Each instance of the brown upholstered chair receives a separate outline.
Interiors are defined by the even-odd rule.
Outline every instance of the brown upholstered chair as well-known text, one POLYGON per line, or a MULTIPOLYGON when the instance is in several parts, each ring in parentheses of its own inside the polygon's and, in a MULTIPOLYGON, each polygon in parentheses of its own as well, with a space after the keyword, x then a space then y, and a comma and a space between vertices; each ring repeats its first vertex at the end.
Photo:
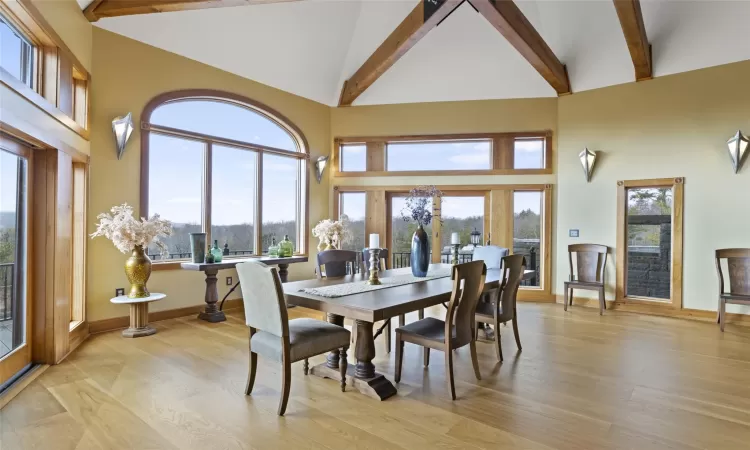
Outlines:
POLYGON ((726 308, 726 304, 750 305, 750 249, 720 249, 716 251, 716 266, 719 279, 719 292, 718 321, 722 332, 724 332, 726 308), (725 292, 724 278, 721 263, 722 259, 726 259, 727 263, 729 282, 729 292, 725 292))
MULTIPOLYGON (((492 292, 490 301, 479 303, 476 310, 475 320, 479 323, 493 324, 495 329, 495 344, 498 361, 503 361, 499 325, 512 320, 513 329, 518 350, 522 350, 518 328, 516 302, 518 290, 526 268, 526 260, 522 254, 502 257, 503 275, 500 288, 492 292)), ((474 333, 478 333, 478 327, 474 333)))
POLYGON ((452 398, 456 400, 453 372, 453 350, 470 344, 471 357, 476 378, 481 380, 476 352, 475 329, 476 324, 474 317, 478 301, 483 292, 487 270, 483 261, 475 261, 453 266, 452 273, 453 287, 451 297, 444 320, 429 317, 396 329, 396 360, 395 381, 399 383, 401 376, 404 342, 410 342, 424 347, 424 364, 426 368, 429 364, 430 349, 442 350, 445 354, 447 377, 452 398))
POLYGON ((567 311, 568 304, 572 305, 574 289, 580 289, 597 291, 599 300, 600 316, 606 308, 605 295, 605 281, 604 276, 608 250, 608 246, 593 244, 573 244, 568 246, 570 270, 570 280, 564 283, 565 292, 564 301, 564 309, 567 311), (575 269, 573 262, 573 254, 575 254, 576 262, 575 269))
POLYGON ((287 309, 280 279, 276 268, 268 266, 258 261, 250 261, 237 264, 236 268, 241 286, 247 287, 243 291, 243 299, 246 323, 250 330, 249 346, 250 354, 248 379, 245 394, 251 395, 256 375, 258 354, 282 364, 282 376, 281 397, 278 409, 278 415, 283 416, 286 409, 291 382, 291 363, 304 359, 304 374, 308 374, 308 358, 317 355, 336 350, 340 351, 341 390, 345 392, 347 363, 346 354, 350 340, 350 332, 343 327, 326 322, 307 318, 288 320, 287 309))

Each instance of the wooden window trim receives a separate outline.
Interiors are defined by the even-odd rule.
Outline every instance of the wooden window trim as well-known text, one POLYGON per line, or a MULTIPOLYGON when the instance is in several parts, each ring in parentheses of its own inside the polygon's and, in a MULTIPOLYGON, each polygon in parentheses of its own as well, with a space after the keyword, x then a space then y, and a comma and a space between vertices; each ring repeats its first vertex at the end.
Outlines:
MULTIPOLYGON (((541 261, 540 287, 523 287, 519 290, 518 299, 526 301, 554 301, 555 296, 552 292, 552 251, 554 244, 552 240, 553 216, 553 184, 485 184, 481 185, 436 185, 446 196, 485 196, 485 209, 483 242, 486 242, 487 233, 491 233, 493 245, 504 245, 513 239, 513 191, 542 191, 543 210, 542 215, 542 243, 540 251, 541 261), (502 210, 494 211, 493 208, 498 205, 502 205, 502 210), (506 197, 506 201, 498 201, 501 195, 506 197)), ((383 186, 345 186, 333 185, 333 212, 338 212, 340 193, 363 192, 368 194, 366 217, 384 217, 384 220, 372 223, 375 228, 366 228, 366 234, 378 233, 385 237, 387 243, 392 242, 391 218, 392 220, 391 201, 392 196, 404 196, 414 187, 413 185, 383 186), (370 195, 375 198, 375 206, 371 208, 370 195), (376 198, 382 198, 384 205, 379 205, 376 198)), ((436 242, 435 238, 436 228, 433 224, 432 246, 436 242)), ((441 230, 438 224, 437 233, 441 230)))
POLYGON ((617 233, 616 270, 616 297, 615 304, 617 308, 639 312, 651 312, 657 310, 681 310, 683 303, 683 287, 682 283, 683 265, 684 178, 672 178, 617 181, 617 233), (653 188, 655 187, 671 187, 673 191, 672 222, 671 289, 669 302, 652 300, 635 296, 629 297, 625 295, 626 277, 626 255, 627 243, 626 222, 627 188, 653 188))
MULTIPOLYGON (((283 115, 267 105, 234 93, 210 89, 186 89, 166 92, 156 96, 146 105, 141 116, 141 161, 140 202, 139 211, 141 216, 148 217, 149 171, 150 137, 152 132, 178 138, 196 140, 205 143, 202 189, 202 229, 207 235, 207 242, 211 243, 211 210, 212 146, 217 144, 246 149, 257 153, 256 193, 257 197, 255 216, 256 230, 255 234, 254 257, 262 256, 263 161, 263 157, 265 153, 295 158, 300 162, 300 182, 303 183, 297 194, 299 206, 297 212, 300 231, 298 238, 298 250, 294 256, 308 256, 309 209, 310 195, 310 162, 308 142, 301 130, 283 115), (152 124, 151 117, 154 111, 162 105, 181 100, 207 100, 223 102, 249 109, 269 119, 288 132, 298 147, 298 151, 292 151, 246 142, 152 124)), ((154 261, 152 270, 178 270, 186 259, 154 261)), ((249 256, 227 257, 227 259, 246 258, 249 256)))
POLYGON ((0 0, 0 13, 34 45, 34 77, 31 88, 4 70, 0 71, 0 82, 26 99, 40 109, 86 140, 90 140, 89 123, 89 98, 88 94, 90 75, 65 43, 46 20, 31 0, 0 0), (61 104, 61 99, 66 100, 66 105, 61 104), (70 113, 63 112, 70 108, 70 113))
POLYGON ((380 136, 338 137, 334 139, 332 168, 334 177, 374 177, 419 176, 508 175, 534 175, 553 174, 553 142, 551 130, 536 132, 484 133, 380 136), (386 165, 387 143, 407 142, 462 141, 470 140, 491 140, 490 169, 472 170, 441 170, 419 171, 388 171, 386 165), (525 138, 537 138, 544 139, 545 144, 544 155, 544 167, 539 169, 513 169, 514 151, 513 140, 525 138), (340 170, 341 146, 347 144, 362 144, 367 146, 367 166, 365 171, 354 171, 348 172, 340 170))

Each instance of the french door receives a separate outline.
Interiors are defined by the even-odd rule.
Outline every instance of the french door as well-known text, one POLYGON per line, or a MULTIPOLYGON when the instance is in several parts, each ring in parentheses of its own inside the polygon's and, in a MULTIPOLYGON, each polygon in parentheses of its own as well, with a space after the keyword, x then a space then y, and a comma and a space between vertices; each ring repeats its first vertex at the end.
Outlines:
POLYGON ((28 237, 29 159, 31 155, 30 149, 16 142, 0 136, 0 390, 12 379, 31 364, 30 330, 28 300, 29 296, 28 287, 28 237))

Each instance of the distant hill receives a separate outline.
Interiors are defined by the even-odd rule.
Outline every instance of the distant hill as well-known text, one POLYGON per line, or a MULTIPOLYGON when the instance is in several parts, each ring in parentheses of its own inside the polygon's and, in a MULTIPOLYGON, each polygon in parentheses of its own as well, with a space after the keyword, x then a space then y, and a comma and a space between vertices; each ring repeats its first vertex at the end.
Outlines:
POLYGON ((0 211, 0 228, 15 228, 16 216, 14 211, 0 211))

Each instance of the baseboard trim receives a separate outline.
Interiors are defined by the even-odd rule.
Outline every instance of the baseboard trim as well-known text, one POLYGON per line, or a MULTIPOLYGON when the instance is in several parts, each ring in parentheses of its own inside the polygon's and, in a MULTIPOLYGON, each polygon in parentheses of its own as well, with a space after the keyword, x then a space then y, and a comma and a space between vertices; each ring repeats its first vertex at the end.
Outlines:
MULTIPOLYGON (((717 311, 692 309, 677 309, 659 305, 627 304, 620 303, 610 300, 605 300, 608 309, 612 310, 636 313, 641 314, 685 319, 706 322, 716 323, 717 317, 717 311)), ((733 313, 726 313, 727 323, 731 323, 743 326, 750 326, 750 315, 733 313)), ((574 298, 573 303, 574 307, 599 308, 599 303, 598 299, 583 298, 574 298)), ((564 295, 556 295, 556 303, 564 304, 564 295)))
MULTIPOLYGON (((155 322, 197 314, 204 309, 205 304, 201 304, 192 306, 174 309, 152 312, 149 313, 149 322, 155 322)), ((94 334, 127 328, 129 325, 129 316, 121 316, 89 322, 89 333, 94 334)), ((224 307, 225 311, 242 308, 242 298, 230 299, 226 300, 224 307)))

